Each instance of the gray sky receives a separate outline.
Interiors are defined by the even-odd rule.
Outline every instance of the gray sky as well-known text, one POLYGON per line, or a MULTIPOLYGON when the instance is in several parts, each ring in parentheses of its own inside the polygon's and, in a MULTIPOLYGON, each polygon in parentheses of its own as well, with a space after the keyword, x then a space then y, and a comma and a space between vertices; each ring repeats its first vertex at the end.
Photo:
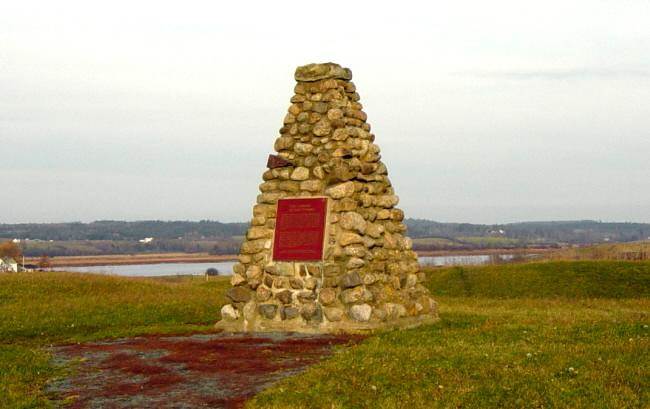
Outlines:
POLYGON ((292 95, 294 67, 307 63, 333 61, 352 69, 353 76, 406 216, 446 221, 492 223, 517 221, 590 218, 611 221, 650 221, 650 4, 647 0, 392 2, 277 2, 273 2, 19 1, 0 3, 0 131, 2 191, 0 222, 90 221, 97 219, 212 219, 224 221, 248 221, 265 165, 292 95))

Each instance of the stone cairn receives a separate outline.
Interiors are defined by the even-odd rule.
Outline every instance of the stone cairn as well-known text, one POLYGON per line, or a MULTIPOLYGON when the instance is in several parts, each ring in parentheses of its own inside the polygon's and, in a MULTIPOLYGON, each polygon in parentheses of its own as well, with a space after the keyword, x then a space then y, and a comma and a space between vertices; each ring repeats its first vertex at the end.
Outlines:
POLYGON ((422 283, 425 278, 409 238, 405 236, 404 212, 396 207, 398 201, 368 123, 349 69, 333 63, 299 66, 295 73, 295 92, 274 147, 278 154, 270 156, 250 225, 231 279, 232 288, 226 293, 231 302, 221 309, 222 319, 216 327, 231 331, 361 332, 377 328, 412 326, 437 320, 437 306, 422 283), (315 262, 273 261, 273 251, 277 206, 279 198, 326 197, 328 204, 322 259, 315 262))

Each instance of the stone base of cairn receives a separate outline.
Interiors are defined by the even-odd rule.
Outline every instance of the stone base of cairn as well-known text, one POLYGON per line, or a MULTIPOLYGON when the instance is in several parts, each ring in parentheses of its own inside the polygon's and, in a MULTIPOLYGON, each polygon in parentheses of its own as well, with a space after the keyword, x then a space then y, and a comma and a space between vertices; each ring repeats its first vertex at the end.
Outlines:
POLYGON ((232 288, 226 293, 231 302, 222 308, 217 328, 234 331, 362 332, 380 328, 407 327, 437 320, 437 305, 422 283, 424 279, 411 239, 405 236, 404 212, 396 207, 398 201, 368 123, 349 70, 333 63, 299 66, 295 73, 295 93, 274 147, 277 155, 270 158, 247 234, 231 279, 232 288), (314 261, 278 261, 273 259, 273 251, 278 199, 306 197, 328 198, 322 259, 314 261))

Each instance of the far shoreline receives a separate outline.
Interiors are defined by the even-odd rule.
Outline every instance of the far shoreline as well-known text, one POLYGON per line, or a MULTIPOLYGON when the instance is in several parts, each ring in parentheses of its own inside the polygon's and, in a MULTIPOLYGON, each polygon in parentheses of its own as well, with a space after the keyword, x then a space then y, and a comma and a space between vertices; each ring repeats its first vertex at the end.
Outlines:
MULTIPOLYGON (((74 267, 120 265, 135 265, 181 263, 207 263, 236 261, 238 256, 234 254, 216 255, 205 253, 145 253, 139 254, 94 255, 90 256, 59 256, 50 258, 52 267, 74 267)), ((453 256, 501 254, 538 254, 548 252, 552 249, 544 248, 503 248, 499 249, 448 250, 416 251, 419 257, 453 256)), ((26 263, 35 264, 40 260, 37 256, 24 259, 26 263)))
MULTIPOLYGON (((119 265, 136 265, 157 264, 180 263, 208 263, 232 261, 237 261, 237 255, 213 255, 206 253, 145 253, 143 254, 127 254, 105 255, 81 256, 59 256, 50 258, 51 267, 77 267, 96 266, 119 265)), ((38 264, 39 257, 25 258, 25 263, 38 264)))

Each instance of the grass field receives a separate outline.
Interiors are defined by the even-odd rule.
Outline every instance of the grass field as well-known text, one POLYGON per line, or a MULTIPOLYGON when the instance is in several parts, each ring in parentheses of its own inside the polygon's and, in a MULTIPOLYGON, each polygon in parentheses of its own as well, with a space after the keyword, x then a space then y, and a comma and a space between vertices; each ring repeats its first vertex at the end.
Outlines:
POLYGON ((67 273, 0 274, 0 408, 47 407, 48 403, 41 389, 48 378, 57 374, 57 370, 49 363, 49 356, 44 348, 51 344, 109 338, 151 333, 182 333, 194 331, 210 330, 219 317, 219 311, 228 282, 225 278, 207 282, 201 278, 180 278, 141 279, 67 273))
POLYGON ((650 260, 650 241, 637 241, 639 242, 622 243, 602 244, 593 246, 564 248, 559 250, 546 253, 545 257, 549 259, 560 260, 650 260))
POLYGON ((601 408, 644 408, 650 406, 650 298, 650 263, 592 262, 553 262, 515 265, 441 269, 430 272, 428 284, 440 304, 441 320, 439 324, 380 334, 310 369, 303 375, 288 379, 259 395, 249 403, 249 408, 362 408, 371 407, 394 408, 467 407, 512 408, 526 407, 601 408))
POLYGON ((584 261, 555 261, 549 262, 477 266, 461 266, 439 269, 428 275, 428 285, 433 294, 439 296, 464 297, 476 297, 496 299, 507 298, 563 298, 569 300, 595 298, 621 299, 626 298, 650 298, 650 262, 584 261))
MULTIPOLYGON (((377 407, 396 408, 465 407, 553 407, 642 408, 650 405, 650 328, 650 262, 551 262, 497 266, 430 269, 427 283, 440 304, 441 322, 413 329, 380 333, 351 348, 343 350, 300 375, 284 380, 247 403, 249 408, 354 408, 377 407)), ((225 279, 206 282, 200 279, 137 279, 58 273, 0 275, 0 407, 48 407, 47 397, 42 392, 45 381, 63 371, 52 366, 46 348, 49 344, 149 333, 178 333, 209 329, 216 320, 227 284, 225 279)))

